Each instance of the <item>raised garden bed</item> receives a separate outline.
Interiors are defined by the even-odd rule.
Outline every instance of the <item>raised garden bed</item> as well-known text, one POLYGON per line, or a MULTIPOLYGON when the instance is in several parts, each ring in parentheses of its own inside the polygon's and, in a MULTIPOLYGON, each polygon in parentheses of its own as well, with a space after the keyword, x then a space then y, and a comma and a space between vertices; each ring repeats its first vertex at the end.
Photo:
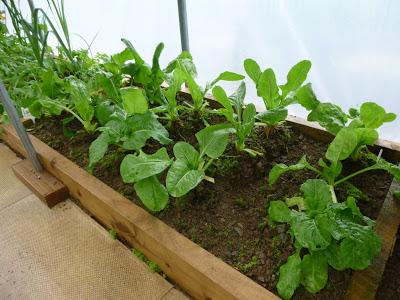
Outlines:
MULTIPOLYGON (((277 294, 286 299, 314 299, 373 298, 392 248, 400 220, 399 206, 392 198, 392 190, 398 190, 391 176, 400 181, 400 146, 395 143, 379 141, 378 128, 387 122, 394 122, 397 116, 374 102, 366 102, 345 112, 336 104, 319 100, 307 79, 312 63, 308 60, 299 61, 288 71, 285 82, 278 83, 274 72, 269 66, 263 70, 255 60, 248 58, 243 61, 243 69, 265 105, 258 110, 246 97, 245 75, 229 71, 222 72, 203 87, 196 81, 197 69, 190 52, 183 51, 163 69, 159 59, 165 44, 157 44, 151 63, 146 63, 130 41, 122 39, 126 49, 113 55, 90 55, 87 50, 72 50, 63 4, 49 0, 48 4, 63 32, 59 31, 44 11, 30 1, 31 19, 27 20, 12 0, 7 6, 16 35, 9 34, 0 23, 0 75, 19 113, 33 115, 38 121, 29 129, 33 135, 34 144, 46 169, 60 181, 57 188, 50 183, 57 181, 49 174, 45 183, 32 171, 28 160, 13 168, 17 174, 31 185, 47 204, 54 204, 52 196, 57 190, 66 196, 66 189, 96 219, 159 265, 168 276, 196 299, 273 299, 277 294), (310 123, 288 116, 288 105, 299 104, 308 112, 307 120, 324 127, 325 131, 310 123), (236 91, 230 97, 219 84, 224 81, 238 81, 236 91), (61 43, 57 49, 48 48, 47 38, 50 33, 61 43), (41 18, 46 26, 33 26, 41 18), (190 92, 180 91, 184 84, 190 92)), ((12 128, 4 126, 4 139, 17 152, 25 153, 12 128)), ((0 105, 0 119, 7 122, 7 116, 0 105)))
MULTIPOLYGON (((292 118, 269 137, 268 143, 262 144, 264 134, 261 130, 254 133, 260 137, 256 139, 270 156, 251 158, 246 155, 223 160, 218 164, 215 179, 218 184, 204 183, 195 190, 190 199, 180 199, 171 203, 166 210, 153 216, 142 208, 133 191, 132 185, 124 184, 120 178, 118 168, 109 168, 120 163, 121 158, 114 155, 112 149, 95 169, 92 176, 83 169, 87 164, 88 148, 94 137, 82 131, 72 140, 66 140, 62 132, 62 127, 56 118, 40 120, 31 130, 36 137, 32 137, 34 145, 47 170, 65 184, 73 196, 102 224, 117 231, 119 235, 158 264, 169 277, 196 299, 277 299, 275 288, 279 267, 294 250, 285 225, 275 226, 268 222, 267 209, 269 201, 293 195, 298 191, 298 185, 311 175, 306 172, 297 176, 285 175, 279 187, 267 187, 266 177, 273 164, 283 162, 290 164, 297 162, 303 153, 307 153, 310 161, 314 163, 326 150, 326 144, 333 136, 300 118, 292 118), (274 157, 272 153, 286 153, 279 157, 274 157), (39 138, 55 149, 41 142, 39 138)), ((377 220, 376 228, 382 239, 382 250, 369 268, 363 271, 351 272, 329 271, 329 285, 319 293, 313 295, 300 288, 294 298, 303 299, 373 299, 395 240, 400 218, 400 208, 393 199, 388 187, 396 188, 390 176, 381 171, 375 171, 355 178, 352 183, 363 191, 369 198, 368 202, 359 202, 360 209, 366 215, 377 220)), ((399 144, 379 140, 377 147, 383 148, 386 158, 396 161, 400 158, 399 144)), ((11 127, 5 125, 3 138, 14 150, 24 155, 25 152, 11 127)), ((357 168, 354 163, 346 162, 346 170, 357 168)), ((194 126, 188 117, 187 128, 194 126)), ((348 192, 344 189, 338 192, 344 195, 348 192)), ((184 139, 191 140, 188 132, 184 139)))

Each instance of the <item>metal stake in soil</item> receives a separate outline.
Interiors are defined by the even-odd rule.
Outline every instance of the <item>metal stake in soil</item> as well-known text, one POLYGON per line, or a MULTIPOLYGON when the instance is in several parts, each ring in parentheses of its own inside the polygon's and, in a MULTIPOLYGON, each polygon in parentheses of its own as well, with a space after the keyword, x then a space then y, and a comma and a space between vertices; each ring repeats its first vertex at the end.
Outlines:
POLYGON ((8 115, 23 145, 27 152, 28 156, 32 163, 32 164, 36 171, 41 172, 43 169, 42 165, 39 160, 36 152, 30 140, 22 123, 21 122, 16 109, 10 98, 10 97, 2 81, 0 79, 0 99, 3 104, 4 108, 8 115))
POLYGON ((181 43, 182 51, 189 51, 189 47, 188 26, 187 18, 186 5, 186 0, 178 0, 179 21, 180 25, 180 31, 181 43))

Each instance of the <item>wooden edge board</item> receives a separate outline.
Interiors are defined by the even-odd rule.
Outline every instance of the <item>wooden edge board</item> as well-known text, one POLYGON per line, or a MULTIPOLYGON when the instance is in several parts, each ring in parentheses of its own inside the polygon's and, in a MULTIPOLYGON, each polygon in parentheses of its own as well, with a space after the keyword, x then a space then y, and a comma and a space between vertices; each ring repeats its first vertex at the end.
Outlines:
POLYGON ((17 178, 19 178, 38 198, 50 208, 62 201, 66 200, 68 198, 69 194, 67 187, 56 178, 50 174, 46 169, 39 173, 35 170, 30 160, 26 159, 21 161, 20 161, 12 166, 12 169, 17 178))
POLYGON ((346 295, 345 299, 350 300, 362 299, 364 300, 375 299, 375 295, 377 291, 388 260, 391 255, 393 249, 396 241, 397 231, 400 224, 400 204, 398 200, 394 199, 392 192, 395 191, 400 190, 400 183, 395 180, 394 179, 381 209, 375 227, 382 241, 382 248, 380 254, 376 257, 371 265, 367 269, 354 272, 349 286, 346 295))
MULTIPOLYGON (((64 183, 68 188, 71 195, 80 201, 82 205, 92 213, 101 223, 110 228, 114 228, 118 234, 142 252, 150 259, 156 262, 167 275, 190 295, 196 299, 279 299, 279 297, 272 293, 182 235, 117 192, 35 137, 30 135, 32 142, 45 169, 64 183)), ((26 152, 19 140, 14 128, 10 125, 5 125, 2 139, 15 151, 26 156, 26 152)))

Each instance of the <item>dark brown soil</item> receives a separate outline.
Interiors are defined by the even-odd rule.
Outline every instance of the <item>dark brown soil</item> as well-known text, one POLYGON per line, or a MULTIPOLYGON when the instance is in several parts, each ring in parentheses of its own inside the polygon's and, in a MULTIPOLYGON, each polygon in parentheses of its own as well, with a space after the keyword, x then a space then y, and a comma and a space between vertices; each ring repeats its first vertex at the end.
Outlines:
MULTIPOLYGON (((319 158, 324 156, 327 145, 316 141, 287 126, 282 126, 269 133, 269 138, 261 128, 257 128, 248 143, 249 148, 264 152, 264 157, 251 158, 248 154, 238 155, 231 144, 225 155, 216 162, 215 166, 209 168, 209 176, 215 177, 215 184, 204 182, 184 198, 176 199, 171 198, 168 208, 156 215, 162 220, 184 235, 268 289, 276 293, 276 285, 279 275, 279 267, 294 250, 286 225, 274 224, 268 220, 267 209, 271 200, 283 199, 298 194, 300 186, 307 178, 312 178, 313 174, 307 171, 289 173, 283 176, 278 183, 270 187, 267 183, 267 175, 272 166, 278 163, 294 164, 306 153, 309 161, 315 164, 319 158)), ((76 123, 71 125, 77 132, 74 139, 68 139, 63 136, 60 118, 40 119, 32 129, 32 133, 83 168, 87 166, 89 145, 97 135, 89 135, 76 123)), ((362 212, 372 218, 376 218, 391 183, 391 178, 386 172, 376 171, 354 178, 352 183, 364 193, 364 199, 358 202, 362 212)), ((115 147, 110 147, 110 151, 94 170, 92 174, 139 205, 143 206, 136 198, 132 185, 124 184, 119 174, 119 165, 125 154, 115 147)), ((352 271, 338 272, 332 269, 329 274, 328 286, 317 295, 312 295, 300 288, 295 294, 295 299, 343 299, 352 271)), ((193 128, 200 129, 204 125, 187 115, 184 123, 172 125, 176 128, 171 131, 171 137, 175 140, 185 140, 191 143, 195 143, 193 128)), ((359 164, 349 162, 345 163, 345 172, 361 168, 359 164)), ((148 153, 154 152, 160 146, 151 141, 144 151, 148 153)), ((338 192, 339 200, 344 198, 349 192, 348 187, 341 187, 338 192)), ((171 152, 172 144, 166 148, 171 152)))
POLYGON ((387 300, 400 299, 400 275, 399 277, 400 271, 400 230, 397 234, 397 240, 393 252, 386 265, 386 268, 376 295, 376 299, 381 300, 387 300))

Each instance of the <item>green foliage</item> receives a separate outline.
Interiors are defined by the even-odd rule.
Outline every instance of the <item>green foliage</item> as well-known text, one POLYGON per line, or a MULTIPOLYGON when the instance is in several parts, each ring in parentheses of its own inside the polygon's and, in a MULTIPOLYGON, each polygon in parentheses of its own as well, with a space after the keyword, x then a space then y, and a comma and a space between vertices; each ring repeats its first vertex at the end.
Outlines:
POLYGON ((213 179, 206 176, 205 172, 212 162, 220 156, 224 151, 228 143, 229 134, 232 132, 232 128, 228 125, 220 124, 207 127, 196 134, 196 138, 199 144, 199 151, 188 143, 184 142, 179 142, 174 145, 173 151, 176 159, 169 170, 166 179, 166 185, 170 194, 175 197, 180 197, 186 194, 193 189, 205 178, 213 183, 213 179))
POLYGON ((118 239, 118 235, 116 230, 112 228, 108 231, 108 232, 112 238, 113 239, 115 240, 118 239))
POLYGON ((256 85, 257 95, 263 99, 265 105, 266 111, 258 114, 257 117, 260 121, 270 126, 275 126, 287 118, 288 112, 286 107, 291 104, 297 103, 297 98, 294 96, 299 92, 300 97, 307 99, 303 84, 311 67, 311 62, 307 60, 300 61, 300 62, 293 66, 287 75, 287 80, 286 84, 278 86, 274 71, 270 68, 268 68, 262 72, 258 64, 254 60, 249 58, 244 61, 244 67, 246 72, 256 85))
POLYGON ((328 276, 328 265, 338 270, 351 269, 358 270, 366 268, 380 251, 380 240, 373 227, 373 221, 362 215, 357 207, 354 198, 348 198, 344 203, 337 203, 330 187, 323 179, 310 179, 303 184, 301 189, 304 195, 305 211, 290 210, 283 201, 272 201, 269 208, 269 216, 271 220, 290 224, 290 231, 295 241, 296 251, 280 269, 280 278, 277 286, 279 294, 285 299, 290 299, 298 286, 303 285, 311 294, 319 291, 326 285, 328 276))
POLYGON ((147 264, 151 272, 157 273, 161 273, 162 271, 160 267, 154 262, 148 259, 140 250, 132 248, 132 254, 137 257, 142 261, 147 264))
MULTIPOLYGON (((107 150, 109 145, 113 144, 119 146, 125 150, 140 150, 151 137, 162 144, 167 144, 171 142, 168 136, 168 131, 159 122, 155 114, 148 111, 143 114, 136 114, 126 117, 122 117, 113 113, 108 122, 103 126, 97 129, 102 132, 92 143, 89 148, 89 161, 88 170, 92 170, 96 163, 103 157, 107 150)), ((107 119, 104 115, 103 118, 107 119)))
POLYGON ((244 104, 244 100, 246 92, 246 87, 244 82, 242 82, 234 94, 228 97, 223 89, 219 86, 214 87, 212 91, 214 97, 222 106, 222 108, 218 109, 217 113, 224 116, 234 129, 236 138, 235 143, 236 148, 238 152, 244 151, 253 156, 261 154, 254 150, 250 149, 245 146, 245 140, 251 133, 253 129, 255 121, 256 111, 254 104, 244 104))

